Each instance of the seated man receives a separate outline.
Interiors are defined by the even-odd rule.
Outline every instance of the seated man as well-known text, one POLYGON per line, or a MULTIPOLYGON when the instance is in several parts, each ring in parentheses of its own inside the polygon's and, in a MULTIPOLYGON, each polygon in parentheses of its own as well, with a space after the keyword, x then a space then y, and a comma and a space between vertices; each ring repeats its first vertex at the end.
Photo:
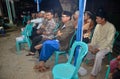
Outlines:
POLYGON ((33 27, 32 34, 30 37, 31 40, 33 40, 33 38, 40 35, 42 33, 36 32, 40 30, 38 29, 43 25, 43 21, 46 19, 44 18, 45 12, 44 11, 40 11, 37 15, 37 18, 35 19, 33 19, 27 22, 28 23, 32 23, 30 22, 34 23, 33 27))
POLYGON ((41 34, 40 35, 33 38, 32 43, 30 50, 30 54, 29 52, 26 56, 31 56, 35 55, 36 50, 35 47, 35 46, 39 44, 39 42, 49 39, 52 39, 54 36, 54 29, 56 25, 56 24, 53 18, 54 14, 54 12, 50 10, 48 10, 47 12, 46 10, 46 15, 47 21, 45 25, 44 24, 44 28, 42 27, 38 30, 37 31, 37 32, 41 32, 41 34), (43 32, 44 32, 44 33, 43 34, 43 32))
MULTIPOLYGON (((83 39, 82 39, 85 43, 89 43, 90 41, 90 37, 92 33, 93 27, 94 27, 93 14, 89 11, 85 11, 84 15, 84 19, 83 32, 83 39)), ((78 23, 79 13, 79 11, 76 11, 73 16, 73 20, 74 26, 77 30, 78 23)))
POLYGON ((101 11, 102 10, 98 11, 96 15, 96 19, 97 25, 96 25, 92 40, 91 39, 91 43, 89 45, 89 51, 86 57, 86 58, 90 60, 90 59, 94 59, 95 58, 93 67, 90 78, 88 79, 95 79, 98 73, 100 72, 101 68, 102 60, 105 56, 107 54, 111 51, 112 51, 114 36, 116 31, 114 25, 107 21, 106 16, 106 14, 103 10, 101 11))
POLYGON ((62 18, 63 26, 58 29, 60 30, 58 30, 56 35, 54 39, 56 40, 45 40, 47 41, 43 42, 42 47, 40 52, 39 61, 40 61, 38 65, 35 66, 35 68, 36 68, 40 71, 44 71, 48 68, 45 66, 45 63, 50 57, 54 52, 54 51, 63 50, 67 50, 68 48, 69 42, 75 30, 75 29, 71 21, 70 22, 71 17, 71 13, 67 11, 64 11, 62 14, 62 18))

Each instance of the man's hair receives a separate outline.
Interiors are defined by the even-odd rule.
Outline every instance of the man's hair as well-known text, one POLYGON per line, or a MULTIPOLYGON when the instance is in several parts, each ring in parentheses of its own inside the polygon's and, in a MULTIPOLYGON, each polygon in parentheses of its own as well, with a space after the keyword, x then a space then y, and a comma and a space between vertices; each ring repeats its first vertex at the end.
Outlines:
POLYGON ((52 13, 50 14, 54 15, 54 11, 52 10, 47 10, 46 13, 52 13))

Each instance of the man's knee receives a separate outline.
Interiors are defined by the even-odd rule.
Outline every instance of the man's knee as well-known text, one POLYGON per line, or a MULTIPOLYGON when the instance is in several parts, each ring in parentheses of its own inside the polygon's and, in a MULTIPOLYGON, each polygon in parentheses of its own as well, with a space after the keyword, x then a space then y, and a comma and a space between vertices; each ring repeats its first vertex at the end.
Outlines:
POLYGON ((99 51, 96 55, 96 59, 102 59, 103 57, 103 56, 99 51))

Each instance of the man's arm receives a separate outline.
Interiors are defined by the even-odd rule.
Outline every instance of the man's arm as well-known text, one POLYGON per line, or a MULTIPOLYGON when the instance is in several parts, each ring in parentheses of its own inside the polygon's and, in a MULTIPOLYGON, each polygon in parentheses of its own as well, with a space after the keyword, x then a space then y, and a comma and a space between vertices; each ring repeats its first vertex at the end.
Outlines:
POLYGON ((60 40, 66 40, 70 35, 74 33, 75 29, 73 26, 67 26, 65 31, 64 32, 60 32, 62 33, 61 36, 56 37, 60 40))
POLYGON ((42 18, 39 18, 31 20, 31 22, 36 23, 40 23, 44 20, 42 18))

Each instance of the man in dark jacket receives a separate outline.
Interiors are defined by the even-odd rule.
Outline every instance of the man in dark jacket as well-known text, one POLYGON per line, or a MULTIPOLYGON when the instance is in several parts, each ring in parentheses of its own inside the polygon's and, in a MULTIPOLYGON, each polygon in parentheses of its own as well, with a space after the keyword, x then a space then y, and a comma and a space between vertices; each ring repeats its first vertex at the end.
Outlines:
POLYGON ((63 26, 61 26, 59 30, 57 32, 55 36, 55 39, 53 40, 48 40, 43 43, 42 46, 40 53, 39 60, 40 61, 38 65, 37 65, 34 67, 39 69, 39 71, 44 71, 48 68, 45 66, 45 63, 50 57, 54 52, 54 51, 63 50, 67 50, 68 48, 69 42, 71 38, 74 33, 75 29, 71 21, 70 22, 71 17, 71 13, 67 11, 64 11, 62 14, 62 18, 63 26))

